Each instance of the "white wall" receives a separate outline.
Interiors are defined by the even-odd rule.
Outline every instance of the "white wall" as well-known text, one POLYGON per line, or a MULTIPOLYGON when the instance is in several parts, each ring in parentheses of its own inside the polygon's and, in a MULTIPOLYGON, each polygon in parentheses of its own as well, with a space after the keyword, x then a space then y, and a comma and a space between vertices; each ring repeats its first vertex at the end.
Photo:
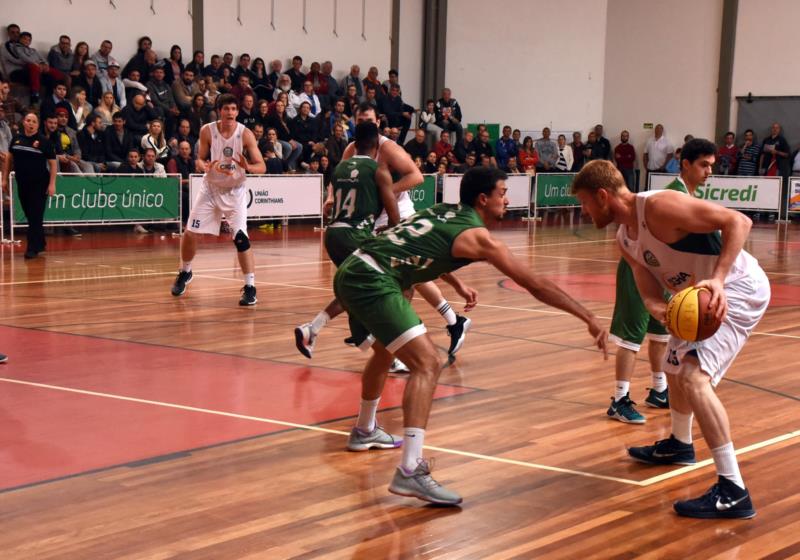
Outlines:
MULTIPOLYGON (((333 33, 334 0, 307 0, 306 33, 302 29, 302 2, 281 0, 275 2, 274 31, 270 25, 270 0, 241 0, 241 24, 237 21, 236 0, 204 0, 204 48, 207 62, 211 55, 231 52, 236 56, 245 51, 254 58, 259 55, 267 62, 277 58, 283 61, 285 69, 289 68, 292 56, 298 54, 303 57, 305 71, 312 61, 332 60, 335 77, 340 78, 349 72, 350 65, 355 63, 361 66, 363 78, 370 66, 378 66, 381 81, 388 78, 390 58, 391 0, 369 0, 366 4, 366 41, 362 37, 362 0, 338 0, 338 38, 333 33)), ((184 0, 174 0, 180 4, 184 0)))
POLYGON ((713 139, 715 127, 716 93, 719 63, 719 49, 722 20, 722 0, 673 0, 666 2, 655 0, 608 0, 608 26, 605 56, 605 86, 603 117, 607 137, 617 144, 620 130, 629 129, 640 163, 645 141, 653 135, 652 130, 643 130, 643 123, 663 123, 667 137, 677 146, 681 144, 686 134, 713 139))
POLYGON ((502 2, 481 0, 454 0, 448 4, 447 53, 445 84, 459 102, 466 122, 491 122, 512 125, 521 129, 540 129, 545 126, 560 129, 580 129, 600 121, 603 109, 604 46, 606 33, 606 0, 581 0, 577 2, 555 2, 551 0, 507 0, 502 2))
MULTIPOLYGON (((399 60, 398 68, 399 80, 402 87, 402 97, 405 102, 417 108, 423 107, 424 99, 422 99, 422 68, 424 21, 424 0, 401 0, 400 7, 399 60)), ((412 126, 417 126, 415 121, 412 126)))
POLYGON ((30 31, 33 36, 33 44, 45 57, 62 33, 71 36, 73 46, 81 40, 89 44, 90 54, 96 52, 103 39, 110 39, 113 43, 112 56, 116 57, 123 66, 136 50, 137 39, 143 35, 151 36, 154 47, 160 58, 168 57, 170 46, 177 44, 183 48, 185 61, 190 59, 192 43, 191 19, 188 13, 188 2, 184 0, 155 0, 156 15, 150 12, 150 0, 116 0, 117 9, 113 8, 107 0, 74 0, 72 4, 65 0, 25 0, 19 1, 3 0, 0 24, 3 28, 3 41, 5 41, 5 26, 12 22, 18 24, 23 31, 30 31))

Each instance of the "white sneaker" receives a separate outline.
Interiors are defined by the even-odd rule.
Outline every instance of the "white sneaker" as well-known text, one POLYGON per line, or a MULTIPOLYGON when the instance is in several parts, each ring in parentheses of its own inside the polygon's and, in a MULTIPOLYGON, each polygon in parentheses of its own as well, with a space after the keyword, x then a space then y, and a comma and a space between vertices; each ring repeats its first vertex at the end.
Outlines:
POLYGON ((310 359, 312 358, 316 337, 311 328, 311 323, 306 323, 294 329, 297 350, 306 357, 310 359))
POLYGON ((394 358, 389 370, 390 373, 410 373, 410 369, 402 362, 398 358, 394 358))

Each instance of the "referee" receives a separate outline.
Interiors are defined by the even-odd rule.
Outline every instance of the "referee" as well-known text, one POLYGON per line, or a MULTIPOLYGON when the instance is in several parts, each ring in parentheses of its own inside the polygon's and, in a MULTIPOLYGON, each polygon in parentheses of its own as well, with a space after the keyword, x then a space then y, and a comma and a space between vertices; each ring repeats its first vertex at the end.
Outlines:
POLYGON ((53 145, 47 138, 39 133, 39 116, 33 112, 27 112, 22 120, 23 131, 12 138, 9 154, 6 158, 2 173, 2 187, 5 192, 9 192, 9 173, 15 171, 20 201, 28 222, 27 239, 27 247, 24 257, 28 259, 34 258, 45 249, 45 241, 43 221, 48 196, 54 196, 56 191, 57 162, 53 145))

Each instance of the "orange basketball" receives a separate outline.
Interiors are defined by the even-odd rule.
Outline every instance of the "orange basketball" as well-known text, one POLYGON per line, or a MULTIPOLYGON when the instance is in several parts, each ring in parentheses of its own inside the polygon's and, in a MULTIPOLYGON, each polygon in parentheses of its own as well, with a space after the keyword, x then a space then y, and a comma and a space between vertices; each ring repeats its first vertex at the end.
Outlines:
POLYGON ((721 325, 721 321, 717 320, 709 308, 709 304, 711 297, 711 292, 704 288, 689 287, 675 294, 667 304, 666 321, 667 328, 672 335, 687 341, 699 341, 713 336, 721 325))

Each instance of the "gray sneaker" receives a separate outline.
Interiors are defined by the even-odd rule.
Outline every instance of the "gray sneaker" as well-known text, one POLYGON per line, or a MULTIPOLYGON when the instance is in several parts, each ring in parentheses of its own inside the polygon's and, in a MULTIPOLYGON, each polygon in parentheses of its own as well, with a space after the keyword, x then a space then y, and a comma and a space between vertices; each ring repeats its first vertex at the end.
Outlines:
POLYGON ((351 431, 347 446, 348 451, 366 451, 373 448, 382 449, 394 449, 402 446, 402 438, 394 436, 386 432, 383 428, 376 426, 371 433, 365 434, 358 428, 354 427, 351 431))
POLYGON ((445 505, 459 505, 462 501, 462 497, 456 493, 447 489, 432 478, 429 463, 421 458, 414 472, 410 475, 406 475, 401 467, 397 467, 395 474, 389 488, 389 492, 402 496, 413 497, 436 504, 445 505))

